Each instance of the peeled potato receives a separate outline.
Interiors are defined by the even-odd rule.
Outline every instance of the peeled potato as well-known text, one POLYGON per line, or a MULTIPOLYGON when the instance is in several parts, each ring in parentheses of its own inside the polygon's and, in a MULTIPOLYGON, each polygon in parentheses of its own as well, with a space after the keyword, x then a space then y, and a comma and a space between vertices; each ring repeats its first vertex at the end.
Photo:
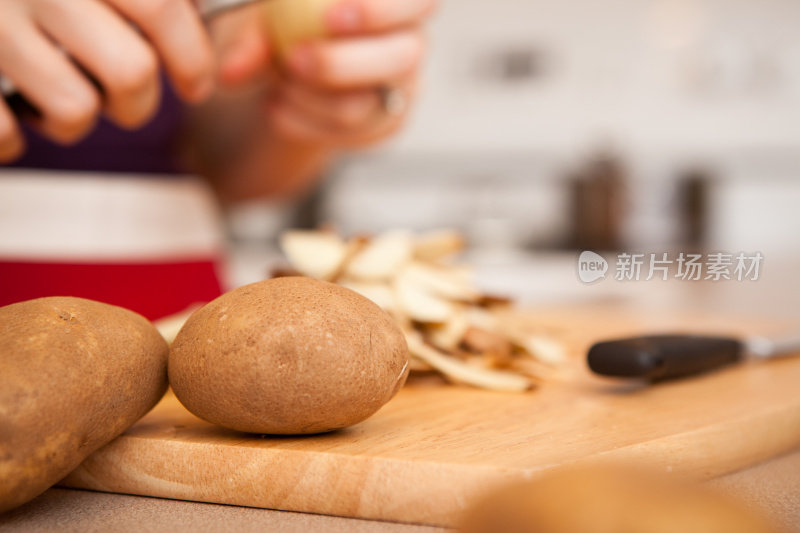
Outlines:
POLYGON ((13 508, 35 497, 64 477, 94 451, 120 434, 153 407, 166 391, 167 344, 155 328, 143 317, 122 308, 79 298, 53 297, 33 300, 0 308, 0 512, 13 508))
POLYGON ((172 344, 169 362, 169 379, 175 394, 185 407, 199 417, 219 425, 244 432, 274 434, 303 434, 325 432, 352 425, 366 419, 392 398, 404 383, 408 373, 408 350, 403 334, 388 315, 371 301, 352 291, 330 283, 303 277, 283 277, 251 284, 227 293, 203 307, 190 317, 172 344))
POLYGON ((706 488, 677 481, 667 477, 615 467, 586 467, 563 470, 535 480, 510 485, 488 495, 472 507, 462 519, 461 533, 492 533, 500 531, 507 533, 668 533, 702 532, 707 533, 778 533, 772 524, 740 504, 706 488))
POLYGON ((279 54, 284 57, 288 54, 292 47, 302 42, 324 37, 326 33, 324 21, 326 9, 337 0, 271 0, 266 4, 267 16, 267 21, 274 39, 274 43, 279 54))

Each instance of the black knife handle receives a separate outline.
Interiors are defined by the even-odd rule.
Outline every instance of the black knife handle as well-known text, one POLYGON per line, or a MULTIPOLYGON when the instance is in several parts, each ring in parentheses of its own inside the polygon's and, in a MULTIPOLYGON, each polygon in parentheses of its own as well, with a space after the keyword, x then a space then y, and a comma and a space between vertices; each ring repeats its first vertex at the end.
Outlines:
POLYGON ((593 345, 588 352, 587 361, 591 371, 601 375, 626 378, 643 378, 653 380, 675 378, 705 372, 741 360, 744 352, 744 346, 740 341, 730 338, 686 335, 655 335, 600 342, 593 345))

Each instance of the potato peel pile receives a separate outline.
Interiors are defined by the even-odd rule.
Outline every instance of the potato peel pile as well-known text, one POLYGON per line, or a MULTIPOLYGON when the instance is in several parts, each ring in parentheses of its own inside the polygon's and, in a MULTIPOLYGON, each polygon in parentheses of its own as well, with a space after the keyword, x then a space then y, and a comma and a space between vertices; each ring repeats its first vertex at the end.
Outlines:
POLYGON ((476 288, 470 267, 454 263, 453 258, 464 249, 464 240, 458 232, 443 230, 417 235, 407 231, 391 231, 372 237, 343 238, 335 232, 326 230, 290 230, 281 235, 280 244, 292 268, 291 274, 300 274, 333 282, 355 291, 375 302, 395 319, 405 334, 412 357, 412 372, 438 372, 451 381, 492 390, 521 392, 529 389, 538 381, 551 379, 565 359, 563 346, 550 337, 542 334, 530 334, 500 316, 511 304, 510 300, 486 295, 476 288))

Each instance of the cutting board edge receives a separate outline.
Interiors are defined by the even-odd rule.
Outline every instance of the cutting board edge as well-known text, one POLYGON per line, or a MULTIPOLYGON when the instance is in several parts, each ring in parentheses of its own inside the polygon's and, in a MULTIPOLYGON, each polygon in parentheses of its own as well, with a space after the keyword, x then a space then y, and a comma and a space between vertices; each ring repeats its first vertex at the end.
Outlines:
POLYGON ((600 452, 559 465, 519 468, 421 460, 320 453, 312 458, 302 451, 238 446, 236 464, 223 471, 202 473, 186 460, 188 456, 213 458, 223 447, 230 456, 230 445, 203 443, 200 455, 187 453, 185 441, 158 442, 157 450, 151 438, 124 435, 91 456, 61 483, 69 487, 174 499, 439 526, 453 526, 470 500, 503 483, 528 478, 559 467, 605 463, 623 460, 640 461, 655 469, 704 480, 742 469, 800 446, 800 401, 750 416, 746 432, 742 431, 742 420, 733 420, 645 442, 600 452), (283 472, 295 472, 271 490, 249 491, 263 481, 263 473, 272 464, 279 464, 283 472), (195 485, 164 480, 170 465, 181 465, 184 479, 196 474, 195 485), (216 484, 215 495, 203 492, 209 480, 216 484), (225 473, 235 472, 240 476, 244 477, 232 478, 225 473), (160 455, 160 462, 153 463, 153 454, 160 455))
POLYGON ((578 465, 599 464, 625 460, 646 464, 651 468, 698 481, 703 481, 734 472, 783 454, 800 447, 800 399, 794 403, 764 410, 742 417, 711 425, 610 450, 598 452, 572 464, 578 465), (716 450, 711 454, 702 446, 703 442, 710 445, 724 441, 727 447, 723 452, 716 450), (679 456, 669 453, 676 450, 682 451, 679 456), (744 433, 741 428, 746 425, 748 430, 744 433))

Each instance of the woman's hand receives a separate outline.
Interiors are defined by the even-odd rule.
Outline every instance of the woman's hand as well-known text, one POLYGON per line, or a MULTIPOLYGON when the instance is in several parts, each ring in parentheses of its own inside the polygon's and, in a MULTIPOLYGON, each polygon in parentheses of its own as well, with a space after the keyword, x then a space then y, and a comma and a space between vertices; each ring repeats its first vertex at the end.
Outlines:
POLYGON ((368 144, 390 135, 401 125, 416 89, 416 82, 425 47, 421 24, 434 7, 434 0, 343 0, 332 5, 326 16, 326 24, 333 39, 299 45, 289 52, 287 62, 289 77, 280 87, 269 109, 276 128, 288 137, 309 142, 348 146, 368 144), (397 109, 386 110, 388 93, 403 101, 397 109))
MULTIPOLYGON (((42 113, 36 124, 45 135, 58 142, 70 143, 78 140, 90 130, 101 112, 118 125, 127 128, 137 127, 152 117, 160 100, 160 67, 164 66, 181 98, 194 103, 211 95, 214 85, 214 66, 212 49, 199 15, 190 0, 0 0, 0 72, 42 113)), ((17 120, 0 97, 0 162, 14 159, 24 148, 17 120)))
MULTIPOLYGON (((330 38, 300 44, 289 51, 284 65, 276 65, 277 78, 273 82, 268 112, 274 131, 288 140, 330 148, 350 147, 372 143, 394 132, 402 123, 416 88, 416 82, 425 47, 421 24, 435 7, 435 0, 341 0, 331 5, 325 15, 325 24, 330 38), (387 96, 394 98, 394 105, 387 111, 387 96)), ((220 20, 215 32, 223 52, 220 59, 221 80, 230 85, 237 85, 248 79, 268 62, 268 39, 264 35, 263 18, 243 10, 220 20)))
POLYGON ((290 50, 284 62, 272 49, 262 6, 256 5, 231 11, 212 21, 211 34, 217 51, 220 83, 240 90, 222 91, 207 105, 195 110, 186 140, 185 156, 195 170, 209 178, 222 202, 231 203, 257 197, 287 198, 299 196, 311 189, 337 150, 376 142, 397 130, 407 115, 408 105, 413 96, 424 47, 421 24, 434 7, 435 0, 337 0, 325 14, 328 38, 306 42, 290 50))

